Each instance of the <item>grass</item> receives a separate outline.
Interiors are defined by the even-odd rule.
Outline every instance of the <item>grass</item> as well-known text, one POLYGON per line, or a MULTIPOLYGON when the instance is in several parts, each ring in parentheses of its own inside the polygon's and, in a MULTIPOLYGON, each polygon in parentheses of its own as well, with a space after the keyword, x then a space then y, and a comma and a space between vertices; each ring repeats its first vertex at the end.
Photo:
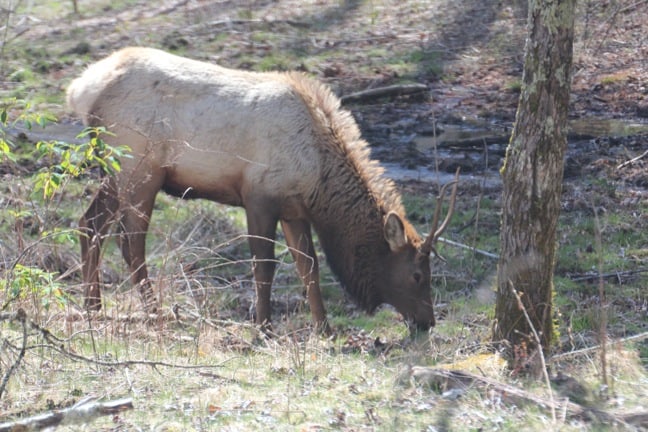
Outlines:
MULTIPOLYGON (((603 272, 622 271, 634 268, 642 261, 640 252, 648 240, 645 231, 640 228, 643 223, 642 218, 631 212, 619 211, 610 211, 600 215, 602 228, 603 246, 602 254, 603 272), (627 258, 636 256, 636 260, 627 258), (639 251, 639 257, 634 254, 639 251)), ((596 267, 599 257, 594 244, 595 232, 595 225, 592 217, 581 212, 576 212, 563 215, 561 232, 564 239, 561 243, 559 250, 558 271, 584 274, 596 267)))
POLYGON ((297 62, 293 59, 287 56, 279 54, 271 53, 265 56, 264 56, 262 60, 254 66, 254 69, 262 72, 273 71, 286 71, 291 70, 296 68, 293 66, 297 62))
POLYGON ((511 81, 510 81, 505 85, 505 89, 510 92, 519 93, 520 93, 522 86, 522 81, 519 79, 515 79, 511 81))
POLYGON ((605 75, 601 77, 600 82, 603 86, 611 86, 617 84, 621 84, 627 81, 628 77, 627 73, 624 73, 620 72, 622 73, 617 73, 609 75, 605 75))
MULTIPOLYGON (((380 353, 359 350, 345 354, 343 339, 330 340, 306 334, 284 336, 277 339, 251 339, 247 327, 236 323, 198 328, 198 321, 159 322, 154 330, 140 323, 115 320, 96 323, 94 347, 88 341, 87 322, 50 321, 50 331, 69 336, 64 347, 76 354, 106 362, 133 360, 172 362, 178 366, 151 366, 136 363, 125 367, 98 366, 88 362, 74 362, 49 348, 29 351, 23 371, 11 382, 6 402, 12 406, 35 407, 49 403, 65 405, 87 394, 97 394, 109 400, 131 394, 137 409, 94 421, 93 430, 106 430, 118 424, 127 429, 135 428, 173 430, 253 430, 270 427, 279 430, 312 429, 394 429, 423 430, 442 427, 458 431, 487 426, 507 430, 525 424, 525 430, 543 430, 549 420, 546 413, 530 407, 519 410, 475 390, 465 391, 458 397, 407 380, 407 363, 419 363, 432 354, 420 346, 380 353), (30 381, 39 385, 30 389, 30 381)), ((632 349, 618 348, 610 354, 617 367, 613 375, 620 397, 639 398, 642 387, 638 384, 644 374, 632 349)), ((438 367, 482 372, 503 381, 507 381, 505 365, 497 355, 480 353, 470 355, 453 353, 436 359, 438 367)), ((578 369, 595 388, 597 370, 590 364, 578 369)), ((579 423, 561 423, 561 430, 580 430, 579 423)), ((442 344, 437 351, 451 352, 453 347, 442 344)), ((11 335, 16 331, 4 328, 2 334, 11 335)), ((22 415, 34 412, 23 407, 22 415)), ((542 394, 542 387, 530 390, 542 394)), ((8 416, 19 414, 13 409, 8 416)))

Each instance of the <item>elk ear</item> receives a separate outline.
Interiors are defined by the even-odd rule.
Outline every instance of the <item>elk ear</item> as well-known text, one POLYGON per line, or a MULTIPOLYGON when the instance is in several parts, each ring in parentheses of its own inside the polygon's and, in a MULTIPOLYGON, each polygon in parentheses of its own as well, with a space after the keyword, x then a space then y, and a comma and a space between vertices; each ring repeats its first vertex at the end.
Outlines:
POLYGON ((408 243, 403 222, 398 214, 391 212, 386 216, 384 230, 385 239, 388 243, 392 251, 395 252, 399 250, 408 243))

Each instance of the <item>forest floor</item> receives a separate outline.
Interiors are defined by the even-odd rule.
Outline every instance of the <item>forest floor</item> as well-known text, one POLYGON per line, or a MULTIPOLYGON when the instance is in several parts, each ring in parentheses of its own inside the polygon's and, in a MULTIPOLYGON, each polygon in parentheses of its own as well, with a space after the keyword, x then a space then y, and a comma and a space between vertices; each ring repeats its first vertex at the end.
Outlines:
MULTIPOLYGON (((225 430, 271 427, 281 430, 383 430, 387 429, 450 430, 546 430, 548 424, 568 430, 587 430, 591 420, 575 416, 557 423, 546 412, 516 410, 485 390, 460 391, 460 410, 450 388, 440 396, 418 384, 410 366, 420 364, 466 370, 520 385, 528 383, 505 371, 487 340, 492 322, 492 283, 497 261, 443 245, 448 263, 435 269, 439 324, 425 345, 409 340, 397 315, 388 309, 368 318, 347 303, 331 274, 323 274, 327 305, 338 337, 328 341, 310 339, 304 331, 309 320, 291 264, 282 257, 274 300, 278 340, 249 342, 255 331, 248 325, 254 295, 244 242, 234 242, 220 253, 233 263, 222 275, 203 264, 221 265, 197 250, 214 251, 244 230, 240 213, 195 203, 180 206, 177 201, 161 195, 151 231, 149 259, 169 300, 182 305, 171 319, 142 326, 118 252, 108 251, 104 259, 109 311, 88 329, 74 305, 58 316, 23 301, 23 306, 68 338, 61 349, 92 356, 96 363, 83 367, 78 385, 69 377, 75 363, 61 365, 53 353, 27 361, 43 375, 21 371, 8 398, 0 400, 0 412, 16 417, 66 405, 91 390, 106 396, 133 394, 138 404, 151 411, 145 419, 112 420, 125 430, 209 430, 210 425, 225 430), (146 365, 131 364, 136 376, 116 360, 141 356, 162 361, 215 362, 220 372, 172 369, 155 376, 146 365), (200 289, 213 291, 218 301, 202 301, 199 320, 189 306, 200 289), (256 385, 264 391, 263 398, 249 390, 256 385), (87 333, 101 341, 76 339, 87 333)), ((514 120, 522 79, 526 16, 525 1, 279 0, 192 0, 152 2, 91 0, 79 2, 80 16, 70 12, 72 2, 32 1, 14 15, 2 54, 0 95, 31 100, 36 109, 55 113, 60 122, 43 130, 18 131, 16 138, 74 140, 82 125, 63 108, 65 87, 88 64, 123 46, 148 45, 229 67, 257 70, 301 70, 329 84, 339 96, 387 86, 414 83, 425 84, 427 92, 344 104, 356 118, 373 152, 402 189, 408 215, 423 231, 427 226, 437 189, 459 165, 462 169, 458 210, 447 238, 497 254, 499 235, 500 169, 514 120)), ((560 335, 553 354, 558 355, 599 344, 601 315, 607 313, 609 337, 618 341, 648 332, 648 75, 648 1, 579 1, 578 5, 569 134, 556 272, 556 309, 560 335), (607 291, 609 306, 601 312, 599 280, 607 291)), ((21 168, 2 163, 3 186, 0 243, 3 271, 15 260, 61 274, 74 298, 81 296, 77 246, 34 240, 56 228, 74 227, 95 180, 72 183, 56 204, 17 223, 13 220, 26 208, 38 208, 29 195, 28 176, 42 165, 25 159, 21 168), (16 254, 31 238, 36 246, 16 254)), ((554 369, 578 379, 577 390, 567 389, 566 395, 598 410, 639 410, 648 387, 648 342, 618 343, 610 354, 612 382, 602 386, 599 359, 589 352, 552 363, 554 369)), ((621 422, 610 428, 634 428, 621 422)), ((9 366, 0 360, 0 372, 9 366)))

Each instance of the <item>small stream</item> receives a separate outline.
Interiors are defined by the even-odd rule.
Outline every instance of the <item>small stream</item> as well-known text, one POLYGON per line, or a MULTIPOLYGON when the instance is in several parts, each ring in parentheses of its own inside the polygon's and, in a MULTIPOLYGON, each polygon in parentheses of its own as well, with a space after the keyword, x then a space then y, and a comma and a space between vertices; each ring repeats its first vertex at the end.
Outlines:
MULTIPOLYGON (((493 124, 473 122, 469 124, 447 124, 439 125, 437 131, 429 127, 419 129, 418 133, 410 135, 407 144, 421 155, 421 160, 426 161, 419 166, 406 165, 393 160, 384 164, 387 175, 397 180, 409 180, 432 181, 443 183, 450 181, 457 166, 461 167, 463 179, 468 180, 472 178, 481 182, 486 186, 494 186, 500 183, 499 169, 503 162, 508 142, 512 132, 511 128, 493 124)), ((645 151, 648 147, 648 123, 612 119, 584 118, 569 121, 568 146, 566 162, 567 176, 571 173, 576 174, 578 165, 614 152, 625 153, 631 154, 633 149, 645 151)))

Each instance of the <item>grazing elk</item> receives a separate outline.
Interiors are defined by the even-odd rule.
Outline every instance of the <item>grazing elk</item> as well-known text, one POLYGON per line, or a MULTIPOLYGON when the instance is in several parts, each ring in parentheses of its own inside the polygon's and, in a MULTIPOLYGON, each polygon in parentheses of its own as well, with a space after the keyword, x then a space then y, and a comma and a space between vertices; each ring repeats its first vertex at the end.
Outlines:
POLYGON ((315 326, 326 327, 326 314, 320 292, 318 262, 311 235, 311 224, 316 231, 330 266, 350 296, 370 314, 382 303, 392 304, 408 322, 426 330, 435 324, 430 288, 430 254, 452 215, 457 188, 455 179, 449 211, 439 228, 440 201, 436 207, 432 232, 423 240, 408 221, 393 182, 383 177, 383 170, 368 155, 368 147, 351 115, 340 108, 340 102, 327 87, 299 73, 257 73, 227 69, 152 49, 127 47, 90 66, 67 90, 68 105, 90 126, 105 126, 116 135, 104 138, 111 144, 129 145, 133 157, 122 159, 122 170, 115 176, 106 178, 80 222, 83 271, 87 309, 101 308, 99 277, 100 248, 112 222, 118 221, 121 231, 119 241, 124 259, 147 304, 154 302, 145 262, 145 236, 158 190, 184 198, 202 198, 245 208, 256 284, 256 322, 268 325, 271 316, 270 297, 275 267, 273 242, 279 221, 306 289, 306 293, 315 326))

